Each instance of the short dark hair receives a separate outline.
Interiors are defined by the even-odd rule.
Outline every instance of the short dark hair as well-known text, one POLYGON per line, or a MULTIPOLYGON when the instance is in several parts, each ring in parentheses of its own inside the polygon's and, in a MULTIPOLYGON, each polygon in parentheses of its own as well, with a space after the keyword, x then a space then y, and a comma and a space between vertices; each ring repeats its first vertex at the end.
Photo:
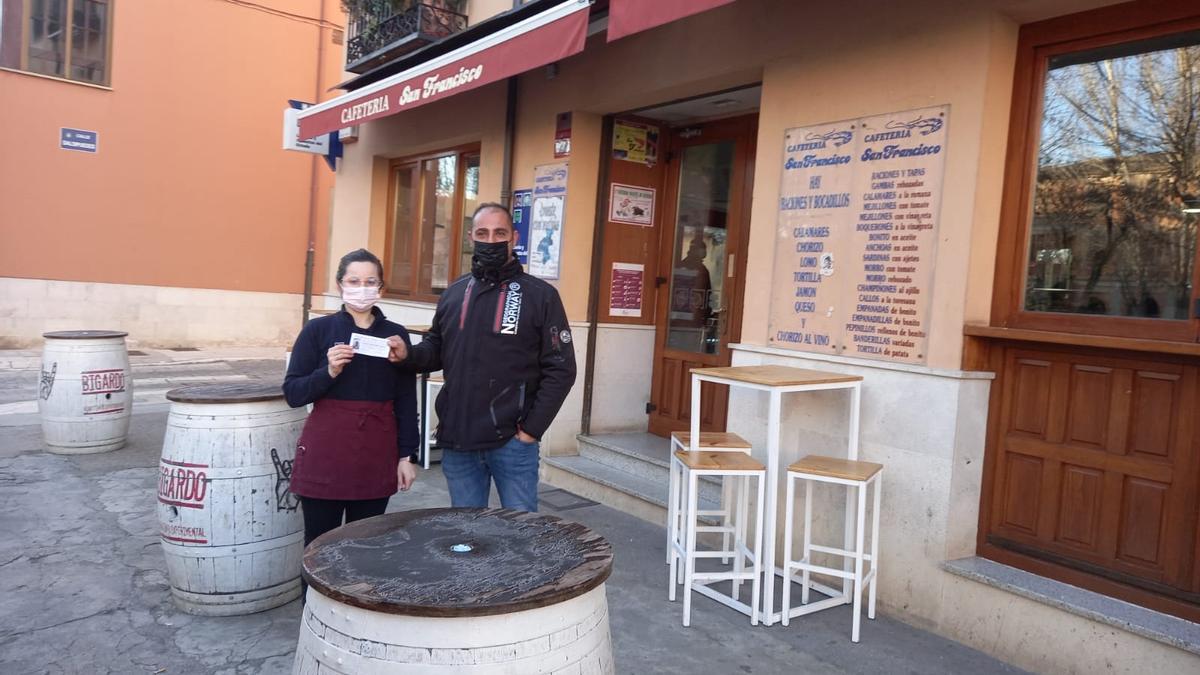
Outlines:
POLYGON ((350 252, 342 257, 339 263, 336 274, 336 281, 340 284, 345 275, 348 265, 357 262, 369 262, 375 264, 379 272, 379 277, 381 284, 383 281, 383 267, 380 259, 364 247, 350 252))
POLYGON ((509 208, 500 203, 494 202, 484 202, 477 206, 472 215, 472 220, 483 211, 494 210, 504 213, 507 219, 511 229, 515 229, 512 213, 509 208))

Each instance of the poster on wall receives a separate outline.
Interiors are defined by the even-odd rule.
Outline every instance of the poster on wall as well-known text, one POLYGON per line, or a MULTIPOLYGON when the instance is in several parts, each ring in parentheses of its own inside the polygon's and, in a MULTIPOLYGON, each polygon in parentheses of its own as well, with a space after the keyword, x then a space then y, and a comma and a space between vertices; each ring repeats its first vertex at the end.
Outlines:
POLYGON ((659 127, 638 123, 618 120, 614 124, 613 130, 612 151, 615 159, 640 163, 652 166, 658 161, 659 127))
POLYGON ((656 192, 654 188, 634 186, 616 183, 612 183, 610 192, 609 213, 609 221, 647 227, 653 226, 653 220, 656 192))
POLYGON ((528 249, 529 227, 532 197, 532 190, 526 189, 513 191, 512 204, 512 212, 514 229, 517 234, 517 242, 514 246, 514 253, 523 266, 528 266, 528 249))
POLYGON ((925 362, 935 252, 940 211, 949 106, 940 106, 793 129, 786 131, 768 340, 776 347, 912 363, 925 362))
POLYGON ((636 317, 641 317, 642 312, 644 281, 644 264, 613 262, 612 267, 612 273, 610 294, 609 311, 609 316, 636 317))
POLYGON ((535 166, 534 185, 529 219, 528 258, 527 272, 544 279, 559 279, 567 179, 567 162, 535 166))

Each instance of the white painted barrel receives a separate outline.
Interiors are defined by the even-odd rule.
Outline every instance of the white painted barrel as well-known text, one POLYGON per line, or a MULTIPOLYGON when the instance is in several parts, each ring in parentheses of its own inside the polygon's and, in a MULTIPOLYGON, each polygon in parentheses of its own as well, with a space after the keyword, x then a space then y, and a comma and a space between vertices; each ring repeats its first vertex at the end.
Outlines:
POLYGON ((613 675, 614 669, 604 583, 586 593, 556 605, 496 616, 440 618, 405 616, 367 610, 338 602, 310 589, 304 608, 293 673, 303 675, 333 673, 364 675, 408 673, 500 674, 613 675))
POLYGON ((157 509, 162 547, 165 555, 172 595, 177 605, 188 613, 206 615, 246 614, 270 609, 299 597, 304 524, 297 497, 288 492, 296 445, 306 417, 306 409, 288 407, 278 383, 240 383, 225 385, 200 385, 171 390, 166 396, 172 403, 162 450, 157 509))
POLYGON ((293 669, 294 675, 335 673, 366 675, 401 673, 612 675, 614 669, 605 586, 612 564, 611 548, 605 540, 579 524, 539 514, 499 509, 428 509, 387 514, 345 525, 315 540, 305 553, 304 570, 309 586, 293 669))
POLYGON ((45 342, 40 376, 38 405, 46 448, 51 452, 61 454, 80 454, 104 452, 119 449, 126 443, 132 406, 132 392, 130 366, 125 340, 127 333, 116 331, 81 330, 44 333, 45 342))

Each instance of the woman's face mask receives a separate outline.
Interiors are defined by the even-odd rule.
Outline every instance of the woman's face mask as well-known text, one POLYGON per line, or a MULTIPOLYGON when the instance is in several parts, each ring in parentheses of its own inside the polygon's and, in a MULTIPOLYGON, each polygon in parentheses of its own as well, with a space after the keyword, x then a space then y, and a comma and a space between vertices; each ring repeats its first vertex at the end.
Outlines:
POLYGON ((349 307, 357 311, 362 312, 368 311, 376 302, 380 296, 380 290, 378 286, 370 285, 355 287, 342 286, 342 298, 344 303, 349 307))

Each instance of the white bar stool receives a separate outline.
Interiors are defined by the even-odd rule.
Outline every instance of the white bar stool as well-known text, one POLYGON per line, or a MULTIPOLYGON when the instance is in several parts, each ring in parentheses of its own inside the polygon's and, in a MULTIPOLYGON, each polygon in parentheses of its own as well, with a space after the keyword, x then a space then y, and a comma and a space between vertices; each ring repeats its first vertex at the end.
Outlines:
POLYGON ((424 383, 425 389, 426 410, 422 421, 422 456, 423 468, 427 471, 430 467, 430 457, 432 453, 433 446, 436 441, 436 428, 432 422, 436 397, 437 393, 445 384, 442 374, 430 374, 424 383))
POLYGON ((758 625, 761 575, 763 568, 761 561, 765 483, 765 467, 749 455, 750 444, 734 434, 706 432, 700 435, 697 452, 688 451, 691 436, 687 433, 672 433, 673 454, 671 458, 668 512, 668 534, 667 561, 670 568, 669 600, 674 602, 682 564, 685 590, 682 625, 690 626, 692 591, 697 592, 750 616, 752 625, 758 625), (717 476, 723 479, 723 502, 718 510, 699 510, 699 481, 702 476, 717 476), (749 478, 756 478, 757 488, 754 509, 755 536, 752 550, 747 544, 750 489, 749 478), (714 572, 696 572, 694 563, 701 558, 719 558, 724 562, 732 561, 732 569, 714 572), (723 534, 721 548, 713 551, 697 551, 698 533, 719 533, 723 534), (752 581, 751 604, 742 603, 738 598, 741 581, 752 581), (732 595, 723 594, 708 585, 723 580, 732 580, 732 595), (720 525, 698 525, 701 516, 721 517, 720 525))
POLYGON ((782 610, 782 624, 787 627, 790 618, 853 602, 852 642, 859 642, 861 615, 861 599, 864 583, 869 587, 868 618, 875 619, 880 503, 880 481, 883 465, 875 463, 810 455, 790 465, 787 470, 785 533, 784 588, 782 610), (812 544, 812 497, 814 482, 842 485, 856 489, 855 548, 850 550, 812 544), (801 560, 792 560, 795 485, 798 480, 805 480, 805 504, 803 551, 801 560), (813 564, 811 560, 812 552, 822 553, 854 559, 854 572, 813 564), (810 574, 814 572, 849 580, 849 584, 840 591, 811 581, 810 574), (869 554, 864 547, 867 489, 873 485, 874 490, 869 554), (802 571, 802 607, 790 608, 790 588, 797 570, 802 571), (815 588, 831 597, 811 604, 808 603, 810 588, 815 588), (869 572, 864 575, 864 564, 867 560, 871 563, 869 572))
MULTIPOLYGON (((733 521, 733 508, 736 502, 733 497, 733 481, 723 481, 719 508, 714 510, 698 510, 697 516, 720 519, 720 525, 700 526, 699 533, 722 533, 722 548, 728 551, 734 530, 733 521)), ((723 451, 751 453, 751 444, 736 434, 720 432, 701 432, 697 447, 705 451, 723 451)), ((676 540, 683 541, 682 536, 683 510, 682 493, 678 493, 679 500, 673 500, 668 506, 668 518, 667 563, 671 564, 674 559, 670 543, 676 540)), ((671 452, 690 452, 690 432, 676 432, 671 435, 671 452)), ((732 557, 731 553, 721 561, 728 564, 732 557)), ((670 470, 677 468, 676 462, 672 459, 670 470)))

